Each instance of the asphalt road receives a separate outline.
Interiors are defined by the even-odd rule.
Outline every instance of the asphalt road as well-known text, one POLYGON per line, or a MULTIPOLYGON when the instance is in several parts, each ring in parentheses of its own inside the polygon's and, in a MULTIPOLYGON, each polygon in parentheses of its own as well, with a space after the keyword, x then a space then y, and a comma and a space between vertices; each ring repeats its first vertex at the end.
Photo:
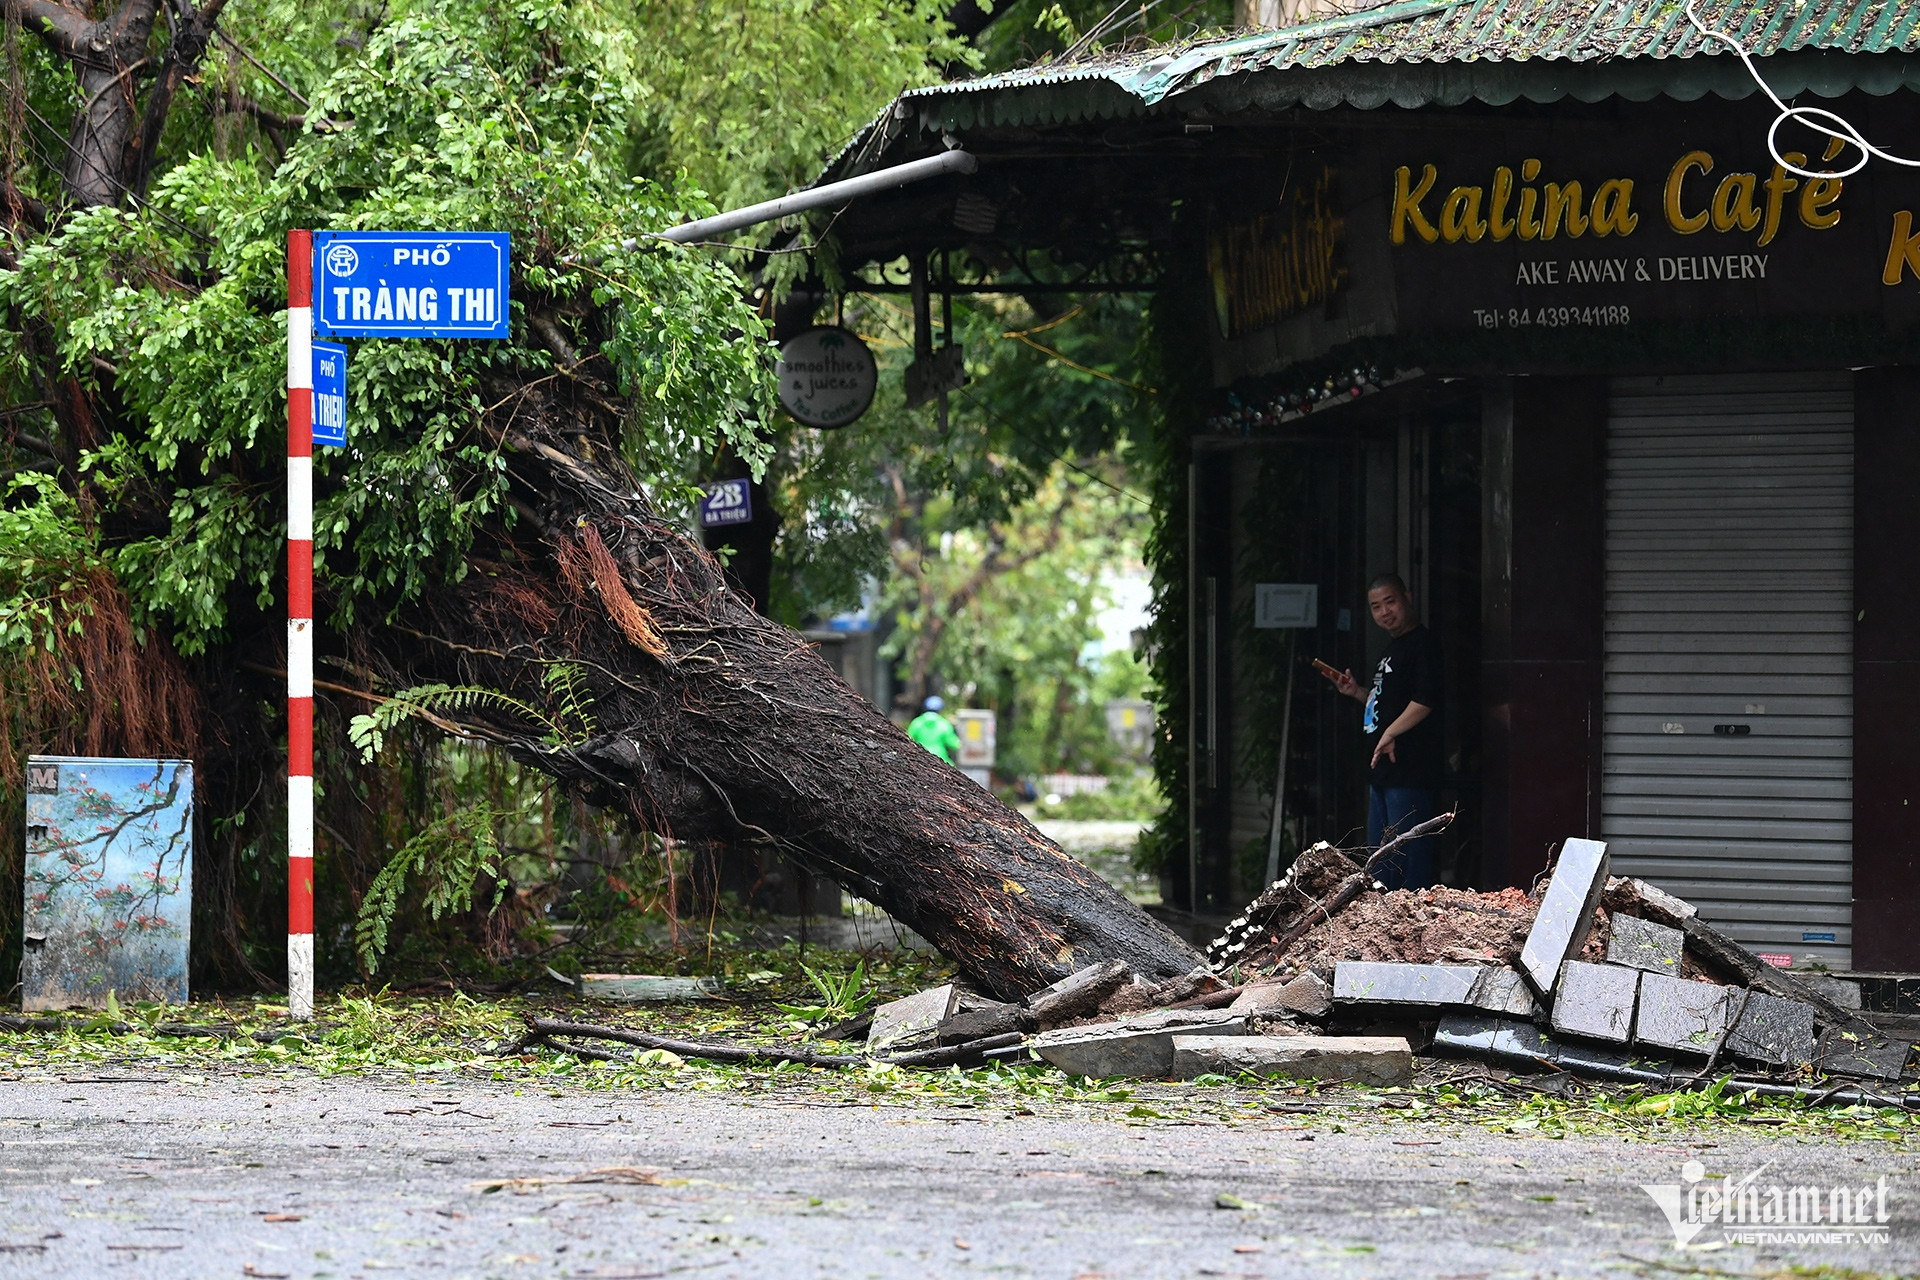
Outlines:
POLYGON ((1770 1272, 1786 1261, 1899 1275, 1920 1268, 1920 1157, 1912 1148, 1805 1141, 1739 1130, 1713 1132, 1717 1146, 1656 1145, 1613 1138, 1496 1135, 1458 1125, 1277 1113, 1246 1123, 1179 1124, 1126 1117, 1125 1108, 1040 1107, 1039 1115, 925 1102, 852 1104, 801 1091, 789 1097, 690 1092, 578 1093, 356 1078, 139 1076, 110 1072, 49 1082, 0 1081, 0 1276, 257 1277, 861 1277, 984 1276, 1081 1278, 1309 1275, 1475 1277, 1770 1272), (1641 1183, 1675 1183, 1685 1160, 1737 1177, 1771 1160, 1760 1182, 1861 1185, 1888 1176, 1886 1245, 1735 1246, 1683 1255, 1641 1183))

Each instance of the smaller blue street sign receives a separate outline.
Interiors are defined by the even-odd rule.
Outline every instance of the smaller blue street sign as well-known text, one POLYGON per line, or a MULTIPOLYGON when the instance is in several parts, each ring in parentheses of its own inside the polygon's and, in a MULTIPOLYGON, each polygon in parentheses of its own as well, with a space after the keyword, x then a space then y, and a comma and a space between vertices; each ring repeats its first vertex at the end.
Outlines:
POLYGON ((700 524, 706 528, 722 527, 749 523, 752 519, 749 481, 745 478, 721 481, 711 486, 699 504, 700 524))
POLYGON ((322 230, 314 232, 313 327, 318 336, 502 339, 508 338, 510 238, 506 233, 411 232, 351 232, 322 230))
POLYGON ((346 446, 347 347, 340 345, 315 341, 312 345, 312 442, 317 445, 346 446))

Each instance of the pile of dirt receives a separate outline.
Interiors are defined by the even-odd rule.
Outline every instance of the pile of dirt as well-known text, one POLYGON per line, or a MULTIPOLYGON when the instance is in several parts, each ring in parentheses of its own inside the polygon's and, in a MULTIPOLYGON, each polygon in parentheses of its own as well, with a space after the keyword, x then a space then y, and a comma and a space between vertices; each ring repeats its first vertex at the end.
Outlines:
POLYGON ((1394 961, 1412 963, 1516 964, 1539 905, 1521 890, 1510 888, 1489 894, 1439 887, 1415 890, 1369 891, 1332 917, 1316 925, 1282 955, 1273 953, 1270 934, 1265 951, 1253 940, 1238 965, 1237 981, 1246 982, 1264 976, 1289 978, 1311 969, 1327 977, 1341 961, 1394 961))

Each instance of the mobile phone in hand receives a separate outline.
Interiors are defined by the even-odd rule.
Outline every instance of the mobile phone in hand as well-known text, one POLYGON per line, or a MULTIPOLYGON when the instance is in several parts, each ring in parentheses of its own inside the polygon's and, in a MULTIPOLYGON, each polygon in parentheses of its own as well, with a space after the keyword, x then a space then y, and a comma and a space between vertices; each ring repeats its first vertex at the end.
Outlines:
POLYGON ((1342 673, 1322 660, 1315 657, 1312 661, 1315 670, 1326 678, 1338 682, 1342 677, 1342 673))

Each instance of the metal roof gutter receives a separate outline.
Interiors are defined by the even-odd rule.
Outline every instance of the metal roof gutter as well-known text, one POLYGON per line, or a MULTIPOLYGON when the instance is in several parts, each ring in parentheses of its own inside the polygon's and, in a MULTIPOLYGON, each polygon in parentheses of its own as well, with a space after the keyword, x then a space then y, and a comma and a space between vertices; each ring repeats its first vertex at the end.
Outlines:
POLYGON ((1158 103, 1191 74, 1211 65, 1224 70, 1235 58, 1252 56, 1268 49, 1418 18, 1454 7, 1464 0, 1400 0, 1379 7, 1286 28, 1267 30, 1236 39, 1199 46, 1167 61, 1150 63, 1127 74, 1106 77, 1150 106, 1158 103))
POLYGON ((963 150, 950 150, 940 155, 917 160, 853 178, 827 184, 678 226, 660 234, 661 238, 678 243, 687 243, 717 236, 810 209, 843 205, 861 196, 952 173, 972 174, 977 168, 977 158, 963 150))

